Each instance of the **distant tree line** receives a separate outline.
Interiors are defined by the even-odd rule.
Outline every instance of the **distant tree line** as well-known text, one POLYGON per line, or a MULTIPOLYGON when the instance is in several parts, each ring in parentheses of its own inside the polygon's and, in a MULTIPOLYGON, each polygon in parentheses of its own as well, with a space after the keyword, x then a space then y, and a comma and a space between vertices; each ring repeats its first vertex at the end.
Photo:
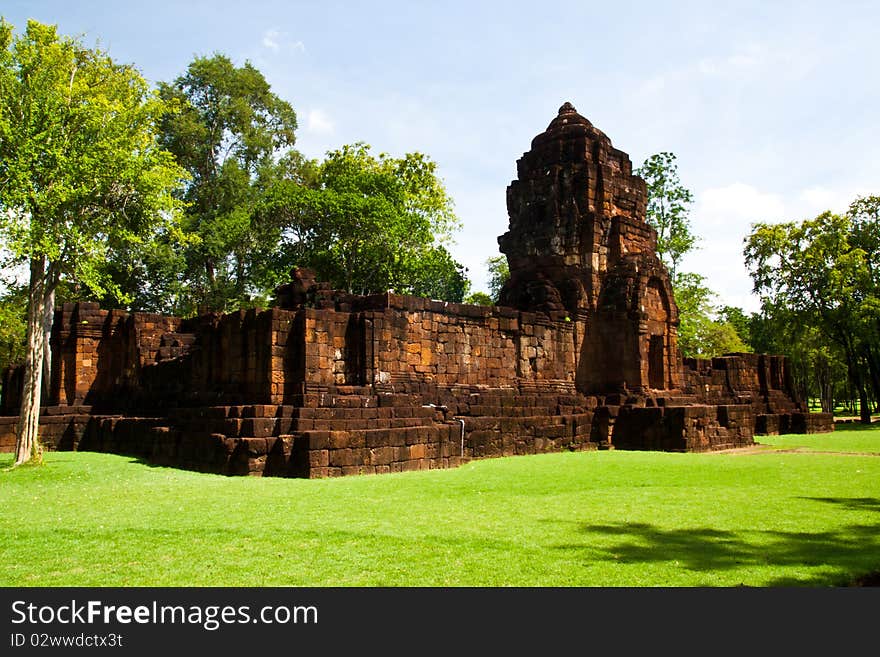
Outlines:
POLYGON ((684 357, 708 358, 726 353, 753 352, 787 355, 795 386, 801 398, 816 401, 823 411, 858 414, 863 422, 870 422, 871 411, 880 412, 880 196, 857 198, 843 215, 825 211, 813 220, 782 223, 756 223, 745 240, 744 257, 762 306, 759 312, 747 314, 740 308, 715 303, 716 296, 700 274, 680 271, 681 257, 698 246, 699 238, 692 233, 687 207, 693 196, 679 182, 675 154, 665 152, 650 156, 636 172, 646 180, 649 196, 647 220, 658 231, 658 255, 670 271, 680 315, 679 348, 684 357))
MULTIPOLYGON (((291 267, 306 266, 337 288, 362 295, 390 290, 456 302, 495 303, 509 272, 503 255, 488 260, 490 293, 471 293, 466 270, 447 249, 460 224, 433 160, 417 151, 397 158, 358 143, 340 146, 318 162, 296 151, 297 115, 291 104, 275 95, 263 75, 248 62, 239 67, 223 54, 195 58, 182 75, 153 89, 133 66, 116 63, 105 53, 32 20, 21 35, 0 17, 0 366, 25 361, 17 464, 38 456, 37 424, 42 388, 49 375, 48 340, 54 306, 61 301, 96 300, 104 306, 191 316, 198 313, 268 305, 275 287, 288 280, 291 267)), ((878 197, 856 200, 845 215, 826 213, 809 222, 756 226, 744 253, 763 304, 761 313, 747 317, 740 309, 717 306, 703 276, 679 270, 683 256, 698 245, 687 214, 693 196, 679 181, 674 154, 665 152, 650 156, 637 171, 648 185, 647 219, 658 231, 658 254, 669 269, 680 311, 679 345, 684 356, 704 357, 754 349, 790 355, 803 394, 818 397, 827 409, 840 399, 858 398, 863 419, 880 400, 880 362, 878 197)))
POLYGON ((328 153, 323 161, 309 160, 295 149, 296 114, 291 104, 275 95, 262 74, 249 63, 237 67, 223 54, 195 58, 181 77, 152 89, 135 67, 114 62, 107 53, 57 33, 56 27, 31 20, 21 34, 0 17, 0 367, 23 360, 26 365, 15 464, 39 458, 38 421, 42 389, 49 376, 48 338, 55 304, 65 301, 96 300, 104 306, 187 315, 269 304, 274 288, 287 280, 292 266, 313 267, 318 277, 352 293, 366 294, 390 290, 461 302, 470 290, 465 268, 452 257, 447 247, 460 224, 433 160, 422 154, 374 155, 367 144, 349 144, 328 153))
POLYGON ((269 305, 274 288, 288 280, 292 266, 315 268, 318 278, 353 293, 366 294, 390 290, 461 302, 469 286, 464 267, 452 258, 447 248, 460 224, 433 161, 417 152, 399 158, 373 153, 367 144, 350 144, 328 153, 323 161, 309 160, 294 149, 297 117, 291 105, 274 94, 262 74, 248 62, 238 68, 223 54, 196 58, 176 81, 159 84, 159 96, 172 109, 159 126, 158 141, 189 174, 178 195, 184 207, 179 222, 131 249, 115 252, 105 265, 126 295, 102 295, 101 304, 180 315, 269 305))
POLYGON ((12 286, 3 305, 3 315, 15 314, 10 302, 24 305, 23 323, 10 316, 10 326, 24 329, 24 369, 21 412, 17 431, 16 464, 41 458, 38 423, 43 384, 48 378, 48 338, 56 297, 66 290, 88 289, 92 295, 123 298, 127 292, 109 270, 116 253, 132 252, 155 235, 172 229, 180 203, 172 194, 186 173, 156 139, 157 128, 170 109, 132 66, 116 64, 105 52, 84 47, 74 39, 59 37, 55 28, 30 20, 23 35, 14 35, 12 26, 0 18, 0 242, 4 267, 22 269, 28 277, 23 290, 12 286))
POLYGON ((751 352, 752 348, 735 327, 735 309, 719 306, 716 301, 717 295, 707 286, 705 277, 697 273, 681 271, 680 267, 683 256, 699 247, 700 238, 693 232, 689 214, 694 195, 680 182, 675 153, 662 152, 649 156, 634 173, 645 180, 648 193, 646 220, 657 230, 657 255, 669 270, 675 298, 679 311, 678 346, 683 357, 709 358, 727 353, 751 352))
POLYGON ((754 290, 762 299, 762 312, 754 318, 751 329, 754 346, 789 355, 796 367, 796 378, 803 395, 818 398, 823 409, 830 412, 842 400, 853 413, 858 399, 858 413, 862 421, 869 422, 872 410, 877 411, 880 403, 880 197, 868 196, 855 199, 844 214, 824 212, 814 219, 776 224, 757 223, 747 238, 744 253, 754 284, 754 290))

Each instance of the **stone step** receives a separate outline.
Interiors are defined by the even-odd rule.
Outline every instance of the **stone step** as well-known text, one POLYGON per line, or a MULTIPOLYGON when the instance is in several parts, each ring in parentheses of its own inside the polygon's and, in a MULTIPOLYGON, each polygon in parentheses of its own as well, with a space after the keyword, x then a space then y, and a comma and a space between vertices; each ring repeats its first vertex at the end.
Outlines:
POLYGON ((595 416, 591 413, 583 414, 551 415, 516 416, 463 416, 459 417, 465 422, 465 431, 476 430, 498 430, 508 432, 537 429, 548 426, 554 427, 558 426, 567 427, 591 427, 595 416))
POLYGON ((658 406, 667 406, 665 407, 678 406, 701 405, 701 403, 695 395, 679 395, 675 396, 658 396, 655 400, 658 406))
POLYGON ((196 333, 166 332, 160 337, 160 347, 190 347, 196 340, 196 333))
POLYGON ((504 407, 489 405, 469 405, 467 413, 461 413, 477 417, 482 416, 496 417, 507 416, 522 417, 539 415, 548 416, 553 416, 558 414, 558 408, 555 406, 520 406, 504 407))

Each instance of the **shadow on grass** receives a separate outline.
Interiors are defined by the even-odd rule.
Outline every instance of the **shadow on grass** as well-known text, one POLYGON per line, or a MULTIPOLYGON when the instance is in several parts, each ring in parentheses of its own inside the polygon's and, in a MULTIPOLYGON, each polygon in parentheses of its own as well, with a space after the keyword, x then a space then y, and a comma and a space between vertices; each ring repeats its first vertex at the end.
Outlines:
POLYGON ((156 463, 141 457, 131 455, 106 452, 92 452, 84 450, 76 451, 52 451, 47 454, 43 463, 37 464, 29 462, 13 468, 14 457, 4 458, 5 454, 0 454, 0 472, 10 472, 28 468, 38 470, 45 468, 50 469, 55 465, 73 463, 79 465, 81 461, 78 455, 83 453, 107 455, 117 457, 129 463, 133 463, 152 468, 162 468, 187 471, 183 468, 177 468, 156 463))
POLYGON ((835 423, 835 433, 854 431, 852 432, 865 431, 880 431, 880 420, 875 419, 871 424, 864 424, 859 422, 835 423))
POLYGON ((880 499, 876 498, 843 498, 821 497, 803 497, 799 499, 812 500, 842 506, 849 510, 864 511, 872 511, 880 513, 880 499))
MULTIPOLYGON (((653 563, 676 562, 689 570, 708 573, 745 567, 788 567, 805 566, 814 569, 809 575, 780 577, 758 584, 762 586, 846 586, 861 576, 880 570, 880 521, 868 524, 852 524, 824 532, 792 532, 761 530, 730 531, 707 528, 681 529, 664 529, 649 523, 584 525, 581 531, 591 536, 601 535, 620 539, 607 547, 597 548, 592 539, 585 545, 558 545, 559 550, 589 549, 607 553, 608 557, 620 563, 653 563)), ((850 510, 880 512, 880 500, 873 498, 806 498, 822 503, 838 505, 850 510)))

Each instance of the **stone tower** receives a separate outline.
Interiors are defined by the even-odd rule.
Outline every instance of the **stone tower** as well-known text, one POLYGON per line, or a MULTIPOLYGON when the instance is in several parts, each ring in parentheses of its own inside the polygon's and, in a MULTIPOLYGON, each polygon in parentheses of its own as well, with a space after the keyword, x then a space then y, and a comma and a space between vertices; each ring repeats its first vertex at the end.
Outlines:
POLYGON ((508 259, 511 277, 501 294, 500 304, 522 309, 545 311, 554 319, 574 322, 577 357, 576 384, 585 393, 678 389, 682 385, 683 373, 677 349, 678 314, 667 271, 656 255, 656 232, 645 220, 647 197, 645 181, 633 174, 629 155, 613 147, 609 138, 576 111, 570 103, 565 103, 545 131, 532 140, 531 149, 517 161, 517 177, 506 190, 510 229, 499 238, 500 249, 508 259))

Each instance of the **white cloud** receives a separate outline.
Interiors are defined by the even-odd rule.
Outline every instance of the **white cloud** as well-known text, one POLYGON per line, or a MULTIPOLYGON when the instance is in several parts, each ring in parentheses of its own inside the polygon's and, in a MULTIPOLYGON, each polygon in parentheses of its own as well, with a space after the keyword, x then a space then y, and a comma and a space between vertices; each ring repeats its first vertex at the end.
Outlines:
POLYGON ((727 57, 723 60, 725 65, 722 70, 733 71, 743 71, 753 69, 761 64, 765 57, 765 53, 762 48, 755 46, 748 48, 746 52, 738 53, 727 57))
POLYGON ((313 134, 322 135, 328 135, 335 133, 335 125, 331 118, 326 113, 319 109, 312 109, 307 113, 306 131, 313 134))
POLYGON ((725 56, 704 58, 699 61, 695 68, 685 71, 713 77, 728 77, 739 76, 750 73, 761 68, 772 56, 767 49, 761 46, 752 44, 737 52, 725 56))
POLYGON ((815 186, 801 191, 797 196, 797 203, 798 215, 792 219, 805 219, 812 218, 826 211, 841 213, 845 212, 850 204, 860 193, 851 190, 831 189, 820 186, 815 186))
POLYGON ((733 232, 745 234, 752 223, 781 221, 786 219, 786 208, 782 198, 775 194, 761 191, 751 185, 740 182, 736 182, 726 186, 707 189, 697 194, 696 202, 691 215, 697 232, 707 231, 726 234, 733 232))
POLYGON ((276 53, 280 51, 283 47, 292 50, 297 50, 300 52, 305 52, 305 44, 301 41, 290 41, 287 34, 275 29, 269 29, 264 34, 261 42, 264 48, 276 53))
POLYGON ((665 88, 667 84, 667 78, 663 75, 657 75, 646 80, 639 84, 637 91, 637 95, 644 96, 651 96, 661 93, 665 88))
POLYGON ((724 56, 705 57, 694 63, 658 73, 643 81, 638 87, 638 92, 642 95, 652 96, 668 90, 677 93, 682 86, 709 79, 722 80, 748 77, 763 72, 772 56, 766 49, 758 46, 749 46, 743 50, 724 56))
POLYGON ((824 211, 844 213, 855 198, 871 194, 870 189, 852 186, 836 187, 815 186, 795 191, 785 195, 761 191, 751 185, 739 182, 727 186, 707 189, 697 194, 696 202, 690 215, 696 231, 717 231, 721 229, 729 232, 733 229, 743 228, 747 230, 751 223, 759 222, 800 221, 813 218, 824 211))
POLYGON ((281 48, 278 42, 280 34, 277 30, 267 30, 263 36, 262 45, 266 48, 276 52, 281 48))
POLYGON ((717 293, 719 303, 739 306, 748 312, 758 311, 759 301, 751 293, 752 281, 744 264, 743 241, 750 233, 752 224, 758 222, 800 221, 813 218, 824 211, 843 212, 858 195, 867 195, 869 190, 850 187, 833 187, 815 186, 785 194, 763 191, 747 183, 738 182, 725 186, 706 189, 696 194, 696 201, 690 214, 694 233, 702 238, 698 249, 686 255, 680 270, 697 272, 705 276, 709 287, 717 293))
POLYGON ((752 282, 744 263, 743 240, 751 231, 751 224, 758 222, 775 222, 787 219, 787 204, 779 194, 763 191, 750 184, 739 181, 728 185, 706 189, 696 193, 696 201, 690 214, 694 233, 700 237, 699 248, 686 256, 682 265, 682 271, 695 271, 705 276, 709 287, 716 293, 718 305, 734 305, 742 308, 747 312, 755 311, 759 308, 758 300, 751 295, 752 282))
POLYGON ((645 102, 657 101, 659 97, 676 99, 677 106, 681 106, 683 97, 694 101, 710 90, 713 97, 726 97, 741 84, 765 84, 777 85, 781 74, 789 82, 805 78, 815 67, 819 58, 815 52, 782 47, 777 45, 770 47, 760 44, 748 44, 724 54, 710 56, 669 69, 656 71, 653 75, 636 83, 636 95, 645 102), (735 85, 727 90, 723 85, 735 85))

